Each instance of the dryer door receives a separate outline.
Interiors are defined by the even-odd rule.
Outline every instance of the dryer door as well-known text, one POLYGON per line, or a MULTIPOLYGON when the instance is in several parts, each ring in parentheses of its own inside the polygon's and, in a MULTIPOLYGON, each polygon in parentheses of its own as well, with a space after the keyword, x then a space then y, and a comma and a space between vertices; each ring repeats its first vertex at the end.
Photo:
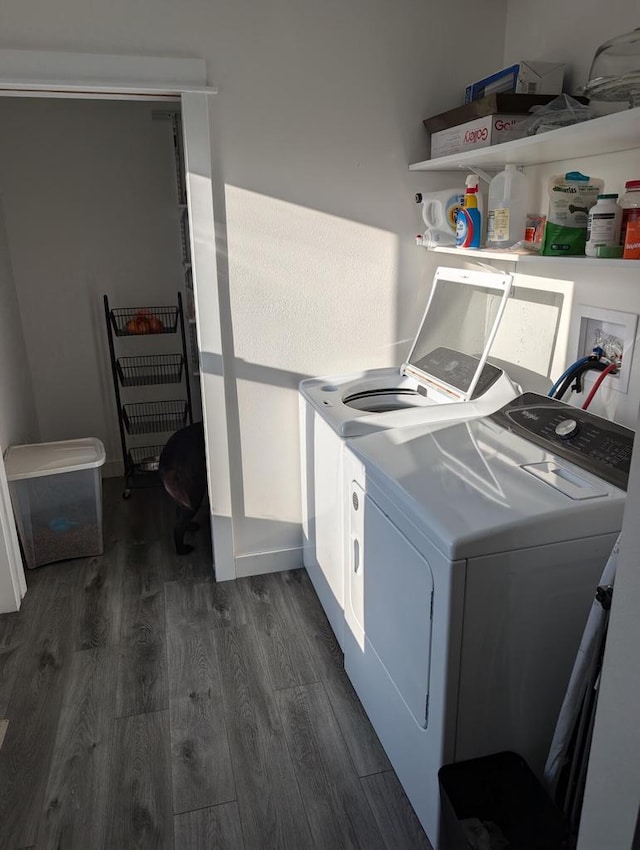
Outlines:
POLYGON ((398 692, 415 721, 422 729, 427 727, 432 628, 433 578, 428 562, 356 482, 352 481, 350 489, 349 528, 349 544, 346 623, 357 641, 361 653, 373 652, 398 692))

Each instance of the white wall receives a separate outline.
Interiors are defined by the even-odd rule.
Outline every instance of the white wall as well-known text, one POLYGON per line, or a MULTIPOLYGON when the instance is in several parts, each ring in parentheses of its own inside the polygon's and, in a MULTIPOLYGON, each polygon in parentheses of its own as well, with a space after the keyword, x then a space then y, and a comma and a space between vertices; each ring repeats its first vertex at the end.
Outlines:
POLYGON ((522 59, 535 59, 566 62, 565 91, 577 93, 577 89, 588 81, 590 68, 596 49, 607 40, 639 27, 638 8, 636 0, 618 0, 611 2, 604 0, 565 0, 558 2, 551 0, 540 0, 533 6, 525 0, 508 0, 504 59, 506 64, 522 59))
POLYGON ((27 443, 37 440, 39 436, 32 380, 22 328, 16 294, 11 258, 7 241, 4 214, 4 199, 0 191, 0 445, 4 451, 11 444, 27 443))
MULTIPOLYGON (((182 276, 170 123, 152 120, 151 112, 159 106, 149 103, 47 99, 1 98, 0 103, 0 186, 3 192, 7 230, 21 319, 37 407, 41 441, 59 440, 92 435, 102 439, 116 473, 121 455, 109 361, 102 298, 105 292, 114 306, 174 303, 182 276)), ((160 343, 179 351, 179 344, 171 337, 163 337, 160 343)), ((120 350, 120 354, 147 353, 143 346, 120 350)), ((160 338, 154 337, 154 351, 160 338)))
POLYGON ((27 12, 19 0, 4 1, 1 47, 198 56, 207 60, 210 81, 221 88, 216 107, 219 178, 226 187, 229 281, 236 361, 225 365, 237 376, 237 432, 231 436, 240 449, 233 466, 235 498, 242 508, 233 528, 237 555, 298 549, 300 512, 296 388, 300 377, 399 362, 406 349, 425 301, 434 264, 413 245, 420 220, 412 198, 421 181, 407 172, 407 164, 427 155, 423 118, 459 103, 466 84, 488 57, 502 55, 506 1, 448 3, 443 0, 387 2, 318 3, 314 0, 191 4, 126 3, 122 0, 90 7, 78 0, 62 0, 54 9, 44 0, 35 0, 27 12), (483 38, 464 38, 471 31, 483 38))

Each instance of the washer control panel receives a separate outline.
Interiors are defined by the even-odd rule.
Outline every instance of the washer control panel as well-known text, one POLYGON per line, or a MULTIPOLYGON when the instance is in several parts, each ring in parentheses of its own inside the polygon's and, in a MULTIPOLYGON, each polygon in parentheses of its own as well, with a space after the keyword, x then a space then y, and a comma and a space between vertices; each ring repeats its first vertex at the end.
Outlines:
POLYGON ((634 439, 634 432, 620 425, 554 399, 526 392, 489 417, 503 427, 569 461, 621 489, 627 489, 629 471, 634 439))
POLYGON ((569 439, 577 435, 579 428, 578 422, 574 419, 565 419, 558 423, 555 428, 556 435, 563 439, 569 439))
MULTIPOLYGON (((467 391, 477 371, 480 362, 479 358, 471 355, 442 346, 439 346, 418 359, 410 361, 410 365, 424 374, 426 380, 433 379, 437 382, 441 382, 461 392, 467 391)), ((481 397, 498 379, 503 371, 489 363, 485 364, 472 394, 473 400, 481 397)))

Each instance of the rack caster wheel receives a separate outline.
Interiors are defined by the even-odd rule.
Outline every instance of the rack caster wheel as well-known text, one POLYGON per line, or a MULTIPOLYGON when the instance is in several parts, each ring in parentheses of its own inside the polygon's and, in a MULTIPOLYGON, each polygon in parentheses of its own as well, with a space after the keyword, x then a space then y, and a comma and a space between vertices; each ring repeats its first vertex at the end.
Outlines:
POLYGON ((122 494, 122 498, 126 500, 130 498, 131 494, 131 490, 129 489, 125 489, 122 494))

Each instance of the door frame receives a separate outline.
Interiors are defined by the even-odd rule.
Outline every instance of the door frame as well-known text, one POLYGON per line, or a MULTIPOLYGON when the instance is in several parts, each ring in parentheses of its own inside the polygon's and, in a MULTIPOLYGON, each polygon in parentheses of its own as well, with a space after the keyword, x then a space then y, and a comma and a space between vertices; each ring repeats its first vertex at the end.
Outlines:
MULTIPOLYGON (((15 50, 0 50, 0 96, 136 100, 168 100, 181 102, 196 318, 196 329, 201 353, 212 355, 223 364, 222 374, 207 375, 201 366, 200 376, 205 434, 213 551, 217 581, 236 578, 234 551, 224 365, 218 290, 219 284, 213 195, 212 140, 211 127, 213 98, 218 90, 207 84, 205 60, 185 58, 15 50), (206 325, 200 321, 206 315, 206 325)), ((12 526, 0 538, 0 571, 10 574, 17 611, 26 589, 24 573, 15 557, 16 531, 7 487, 0 487, 0 516, 9 517, 12 526)), ((5 475, 3 459, 0 453, 0 482, 5 475)))

